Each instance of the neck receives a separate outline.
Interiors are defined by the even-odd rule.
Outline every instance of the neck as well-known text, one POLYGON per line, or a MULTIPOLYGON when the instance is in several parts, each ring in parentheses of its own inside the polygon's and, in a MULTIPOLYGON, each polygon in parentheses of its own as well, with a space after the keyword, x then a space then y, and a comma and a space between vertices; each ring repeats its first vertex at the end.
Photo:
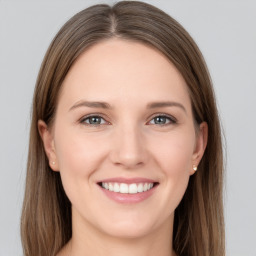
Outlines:
POLYGON ((162 226, 143 236, 139 237, 117 237, 101 232, 89 223, 84 220, 81 226, 81 220, 79 221, 73 218, 72 238, 62 251, 65 252, 58 255, 73 256, 84 256, 88 255, 93 256, 103 256, 107 255, 116 256, 156 256, 154 255, 163 256, 176 256, 172 249, 172 239, 173 219, 172 215, 162 226))

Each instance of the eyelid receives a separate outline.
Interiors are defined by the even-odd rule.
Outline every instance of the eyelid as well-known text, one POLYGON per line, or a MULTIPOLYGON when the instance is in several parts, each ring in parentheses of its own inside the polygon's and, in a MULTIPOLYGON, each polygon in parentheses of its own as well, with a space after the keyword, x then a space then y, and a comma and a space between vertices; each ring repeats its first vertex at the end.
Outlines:
MULTIPOLYGON (((170 124, 174 124, 178 123, 177 122, 177 119, 171 115, 164 113, 157 113, 155 114, 151 117, 151 119, 146 123, 148 123, 154 119, 155 117, 159 117, 159 116, 168 118, 169 120, 170 118, 170 124)), ((169 123, 168 124, 164 124, 161 126, 168 125, 169 123)))
POLYGON ((108 119, 105 117, 106 116, 100 113, 91 113, 93 114, 89 114, 84 116, 78 120, 79 123, 89 126, 97 126, 108 125, 111 123, 105 119, 108 119), (88 124, 84 121, 88 118, 90 118, 91 117, 98 117, 103 119, 106 123, 102 124, 88 124))

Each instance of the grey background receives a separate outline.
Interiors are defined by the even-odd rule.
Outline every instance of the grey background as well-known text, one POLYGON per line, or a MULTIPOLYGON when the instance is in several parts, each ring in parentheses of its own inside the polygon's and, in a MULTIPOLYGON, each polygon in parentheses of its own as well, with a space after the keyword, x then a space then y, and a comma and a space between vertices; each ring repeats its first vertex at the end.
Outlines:
MULTIPOLYGON (((164 10, 175 18, 187 29, 198 44, 206 59, 212 76, 217 96, 218 104, 227 143, 227 168, 225 198, 225 206, 227 245, 227 256, 256 256, 256 187, 255 183, 256 175, 255 161, 256 157, 256 99, 256 69, 256 5, 255 1, 242 0, 238 1, 219 1, 177 0, 171 1, 153 0, 148 2, 157 6, 164 10)), ((75 13, 88 6, 103 1, 38 1, 0 0, 0 208, 0 256, 22 255, 19 232, 19 221, 23 195, 27 152, 31 102, 34 85, 41 61, 52 38, 63 23, 75 13)), ((105 0, 105 4, 115 2, 105 0)))

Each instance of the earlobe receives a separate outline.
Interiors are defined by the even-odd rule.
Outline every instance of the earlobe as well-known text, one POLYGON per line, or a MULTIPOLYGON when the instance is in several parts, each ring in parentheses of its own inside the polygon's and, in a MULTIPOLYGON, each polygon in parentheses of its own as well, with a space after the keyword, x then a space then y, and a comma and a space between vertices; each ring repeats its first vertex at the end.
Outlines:
POLYGON ((49 162, 49 165, 53 171, 57 171, 59 170, 58 165, 57 157, 56 155, 54 142, 52 134, 45 122, 41 120, 39 120, 38 123, 38 130, 44 146, 44 149, 48 158, 49 162))
POLYGON ((207 145, 208 137, 208 125, 206 122, 202 122, 199 127, 199 131, 197 132, 196 143, 192 159, 191 170, 191 174, 194 174, 197 169, 197 167, 199 164, 203 156, 207 145))

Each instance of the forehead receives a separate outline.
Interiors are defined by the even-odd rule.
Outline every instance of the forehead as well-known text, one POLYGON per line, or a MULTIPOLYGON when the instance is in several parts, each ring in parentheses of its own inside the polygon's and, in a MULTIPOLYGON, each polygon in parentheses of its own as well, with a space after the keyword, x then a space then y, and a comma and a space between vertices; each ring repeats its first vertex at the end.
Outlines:
POLYGON ((77 60, 73 65, 67 75, 63 83, 60 98, 68 98, 70 102, 85 98, 89 98, 93 100, 104 100, 106 101, 120 99, 123 101, 136 100, 142 102, 144 99, 149 101, 158 100, 174 100, 190 101, 187 90, 187 86, 183 78, 174 65, 170 61, 170 60, 156 49, 147 45, 137 42, 118 39, 111 39, 99 43, 86 50, 77 60))

